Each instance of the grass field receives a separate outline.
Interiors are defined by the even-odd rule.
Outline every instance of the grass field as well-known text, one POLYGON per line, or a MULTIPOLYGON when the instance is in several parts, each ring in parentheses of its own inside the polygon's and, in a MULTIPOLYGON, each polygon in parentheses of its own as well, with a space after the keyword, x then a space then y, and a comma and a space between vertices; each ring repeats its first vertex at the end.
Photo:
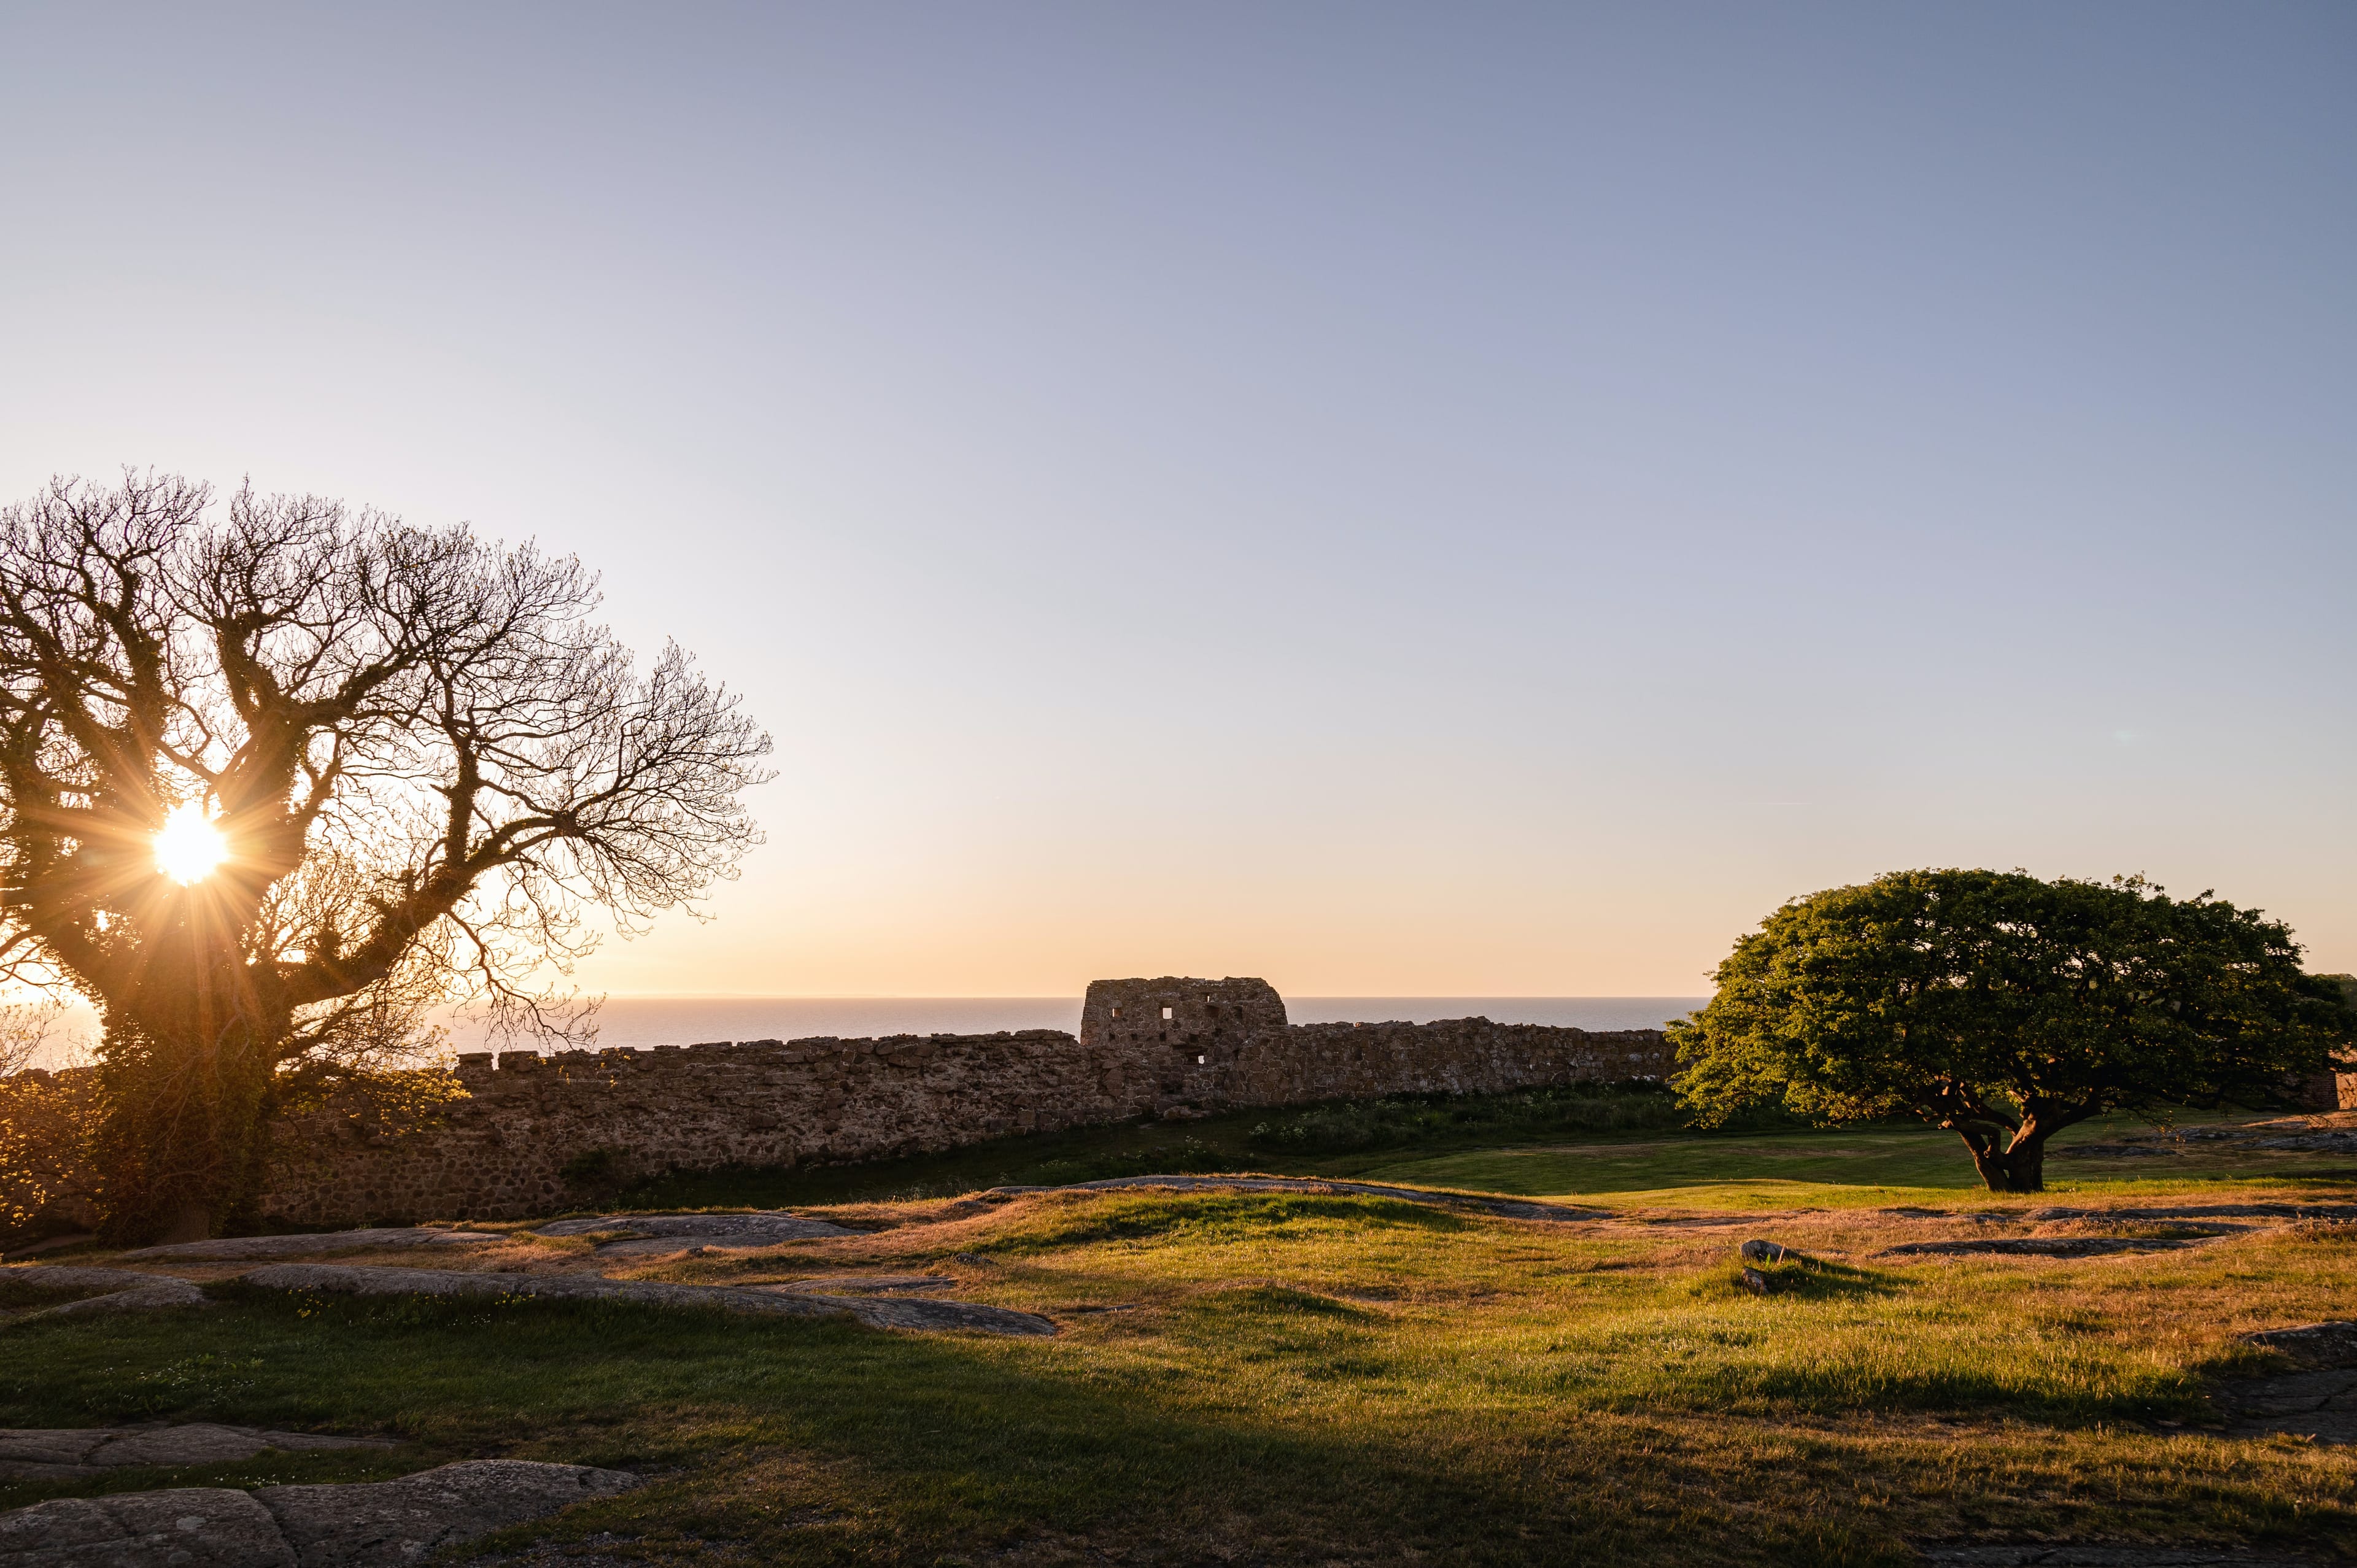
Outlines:
MULTIPOLYGON (((1380 1135, 1364 1145, 1305 1149, 1281 1135, 1289 1122, 1344 1120, 1332 1111, 1284 1116, 1254 1111, 1179 1122, 1151 1122, 1009 1138, 937 1155, 844 1166, 699 1174, 649 1181, 618 1197, 627 1208, 782 1206, 941 1197, 1003 1185, 1051 1185, 1138 1174, 1242 1170, 1404 1182, 1538 1196, 1599 1195, 1623 1201, 1654 1191, 1677 1191, 1677 1201, 1744 1205, 1743 1188, 1759 1185, 1781 1205, 1805 1187, 1821 1201, 1883 1202, 1904 1191, 1935 1192, 1946 1202, 1981 1190, 1968 1155, 1955 1136, 1910 1122, 1827 1132, 1778 1122, 1704 1135, 1687 1127, 1673 1096, 1663 1090, 1580 1089, 1438 1104, 1460 1110, 1461 1122, 1418 1124, 1432 1101, 1390 1101, 1403 1115, 1355 1118, 1374 1124, 1380 1135)), ((2357 1182, 2357 1156, 2196 1144, 2181 1154, 2137 1160, 2049 1158, 2048 1185, 2058 1192, 2183 1187, 2187 1182, 2357 1182)), ((2052 1149, 2110 1142, 2142 1126, 2115 1117, 2066 1130, 2052 1149)), ((2248 1119, 2190 1112, 2178 1124, 2194 1128, 2248 1119)))
MULTIPOLYGON (((2237 1333, 2352 1314, 2357 1251, 2335 1230, 2250 1232, 2182 1251, 2083 1259, 1878 1257, 1892 1240, 1948 1233, 1969 1213, 2026 1235, 2040 1205, 2146 1202, 2180 1193, 2348 1201, 2352 1186, 2327 1157, 2246 1150, 2057 1167, 2045 1198, 1999 1199, 1975 1192, 1961 1148, 1911 1129, 1696 1137, 1644 1126, 1517 1146, 1464 1146, 1446 1126, 1378 1148, 1248 1158, 1254 1120, 1042 1139, 884 1171, 745 1178, 693 1193, 706 1202, 813 1202, 804 1184, 827 1183, 860 1236, 646 1262, 637 1276, 717 1283, 914 1267, 957 1277, 962 1297, 1049 1313, 1064 1328, 1050 1341, 880 1333, 842 1324, 529 1303, 461 1305, 287 1297, 224 1283, 210 1312, 14 1326, 0 1332, 0 1425, 171 1418, 389 1432, 407 1441, 389 1455, 281 1456, 201 1470, 119 1474, 111 1487, 371 1478, 461 1456, 506 1455, 618 1466, 654 1477, 650 1487, 514 1533, 596 1545, 600 1561, 732 1563, 1910 1563, 1914 1541, 2034 1539, 2244 1543, 2329 1561, 2357 1549, 2357 1465, 2352 1450, 2219 1430, 2212 1379, 2275 1363, 2237 1333), (1249 1166, 1579 1199, 1611 1215, 1579 1226, 1501 1219, 1384 1198, 1297 1194, 1040 1193, 987 1204, 906 1197, 1142 1159, 1160 1147, 1249 1166), (1734 1242, 1758 1234, 1814 1254, 1765 1300, 1739 1289, 1734 1242)), ((514 1239, 457 1267, 573 1266, 587 1245, 514 1239)), ((20 1482, 0 1487, 9 1504, 88 1485, 20 1482)))

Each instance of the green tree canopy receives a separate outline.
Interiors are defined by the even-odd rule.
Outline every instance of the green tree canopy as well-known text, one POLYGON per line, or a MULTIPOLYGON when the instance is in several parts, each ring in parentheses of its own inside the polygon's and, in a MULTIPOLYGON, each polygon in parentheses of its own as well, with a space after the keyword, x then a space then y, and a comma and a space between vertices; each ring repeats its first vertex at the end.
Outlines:
POLYGON ((2173 1107, 2266 1102, 2294 1075, 2318 1072, 2357 1039, 2356 1021, 2330 983, 2304 973, 2289 928, 2209 896, 2175 900, 2140 877, 2044 881, 2024 873, 1949 869, 1900 872, 1788 902, 1741 940, 1717 972, 1713 1001, 1672 1028, 1685 1102, 1709 1125, 1749 1105, 1775 1102, 1820 1122, 1844 1122, 1910 1113, 1961 1135, 1992 1191, 2040 1191, 2045 1143, 2056 1131, 2107 1112, 2126 1111, 2159 1119, 2173 1107))

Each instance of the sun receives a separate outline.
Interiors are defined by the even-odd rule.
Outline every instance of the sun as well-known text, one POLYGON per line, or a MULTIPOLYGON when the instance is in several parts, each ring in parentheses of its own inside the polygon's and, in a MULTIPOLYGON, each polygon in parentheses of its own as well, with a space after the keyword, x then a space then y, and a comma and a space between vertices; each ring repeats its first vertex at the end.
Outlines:
POLYGON ((206 815, 200 803, 192 802, 175 807, 154 837, 157 869, 185 886, 199 882, 212 873, 228 854, 228 846, 221 832, 206 815))

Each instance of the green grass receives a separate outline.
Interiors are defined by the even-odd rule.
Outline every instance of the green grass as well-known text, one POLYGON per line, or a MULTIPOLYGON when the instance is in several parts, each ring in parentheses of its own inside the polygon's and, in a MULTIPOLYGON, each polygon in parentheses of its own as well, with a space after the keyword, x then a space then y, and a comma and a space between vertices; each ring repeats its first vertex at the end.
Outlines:
MULTIPOLYGON (((1973 1193, 1962 1152, 1913 1129, 1682 1137, 1646 1128, 1523 1148, 1458 1146, 1469 1119, 1408 1112, 1361 1119, 1405 1131, 1408 1146, 1274 1156, 1251 1149, 1253 1121, 1109 1130, 907 1164, 886 1178, 940 1191, 1061 1161, 1151 1161, 1185 1147, 1236 1150, 1232 1162, 1563 1197, 1626 1209, 1626 1224, 1526 1223, 1378 1197, 1134 1190, 846 1207, 868 1234, 644 1265, 643 1276, 730 1283, 866 1268, 952 1272, 963 1296, 1051 1314, 1065 1326, 1052 1341, 877 1333, 848 1325, 529 1301, 442 1303, 290 1297, 222 1284, 209 1312, 0 1327, 0 1425, 187 1419, 396 1434, 394 1454, 317 1454, 108 1477, 106 1487, 371 1478, 460 1456, 501 1455, 616 1466, 651 1476, 650 1487, 509 1534, 583 1541, 627 1560, 708 1563, 1905 1563, 1921 1539, 2147 1540, 2357 1552, 2357 1456, 2345 1450, 2212 1434, 2211 1377, 2278 1363, 2238 1333, 2347 1314, 2357 1294, 2357 1249, 2334 1227, 2236 1238, 2183 1251, 2078 1260, 1879 1258, 1880 1248, 1929 1222, 1881 1212, 1894 1200, 2035 1208, 1973 1193), (1764 1300, 1740 1288, 1734 1241, 1757 1232, 1799 1249, 1764 1300), (1657 1210, 1762 1206, 1780 1207, 1746 1230, 1696 1230, 1657 1210)), ((2255 1152, 2070 1176, 2072 1193, 2151 1197, 2227 1189, 2348 1198, 2313 1163, 2255 1152)), ((710 1202, 776 1202, 791 1178, 770 1173, 696 1192, 710 1202)), ((90 1488, 85 1483, 0 1483, 0 1504, 90 1488)), ((872 1198, 877 1172, 826 1176, 872 1198)))
MULTIPOLYGON (((1385 1182, 1545 1197, 1737 1208, 1815 1205, 1921 1203, 1944 1205, 1992 1201, 1957 1139, 1933 1129, 1876 1127, 1706 1139, 1680 1137, 1410 1155, 1361 1164, 1353 1174, 1385 1182)), ((2066 1159, 2049 1156, 2047 1202, 2067 1201, 2069 1197, 2255 1184, 2345 1188, 2352 1175, 2347 1155, 2196 1146, 2189 1154, 2157 1159, 2066 1159)), ((2067 1133, 2059 1146, 2117 1136, 2116 1129, 2067 1133)))
POLYGON ((1448 1150, 1560 1138, 1669 1133, 1684 1130, 1685 1115, 1666 1088, 1641 1083, 1586 1084, 1492 1096, 1405 1096, 1370 1101, 1347 1101, 1280 1112, 1241 1112, 1181 1122, 1149 1121, 1004 1138, 943 1153, 850 1165, 688 1173, 654 1178, 628 1190, 620 1200, 630 1207, 697 1207, 722 1204, 779 1205, 921 1198, 1007 1185, 1058 1185, 1125 1176, 1240 1170, 1337 1174, 1405 1150, 1448 1150))
MULTIPOLYGON (((1954 1201, 1982 1189, 1968 1155, 1955 1136, 1912 1122, 1821 1132, 1770 1115, 1710 1133, 1689 1128, 1671 1092, 1655 1085, 1587 1085, 1494 1097, 1403 1097, 1281 1112, 1241 1112, 1187 1122, 1146 1122, 1006 1138, 943 1153, 849 1165, 683 1173, 638 1184, 616 1201, 625 1208, 768 1207, 916 1199, 1012 1185, 1060 1185, 1123 1176, 1246 1171, 1399 1182, 1535 1196, 1619 1195, 1625 1200, 1679 1189, 1681 1201, 1741 1208, 1792 1202, 1954 1201)), ((2347 1155, 2194 1145, 2187 1153, 2156 1159, 2049 1159, 2048 1181, 2055 1192, 2211 1181, 2344 1180, 2357 1175, 2347 1155)), ((2115 1141, 2144 1124, 2109 1117, 2066 1131, 2050 1147, 2115 1141)), ((2189 1127, 2251 1118, 2194 1112, 2181 1118, 2189 1127)))

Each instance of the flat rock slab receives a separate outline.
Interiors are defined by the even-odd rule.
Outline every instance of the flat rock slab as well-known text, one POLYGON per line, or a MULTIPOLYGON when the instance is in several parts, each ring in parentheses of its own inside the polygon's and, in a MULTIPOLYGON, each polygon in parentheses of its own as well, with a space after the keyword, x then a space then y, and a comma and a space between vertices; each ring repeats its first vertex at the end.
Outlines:
POLYGON ((976 1303, 890 1295, 839 1295, 803 1292, 792 1284, 750 1287, 759 1292, 824 1304, 872 1327, 909 1330, 968 1330, 1017 1337, 1052 1337, 1060 1331, 1052 1319, 1039 1315, 976 1303))
POLYGON ((773 1244, 770 1240, 756 1238, 651 1237, 620 1240, 603 1243, 593 1249, 598 1258, 621 1258, 671 1256, 760 1249, 773 1244))
POLYGON ((97 1475, 106 1468, 126 1466, 180 1466, 240 1461, 265 1452, 394 1447, 394 1439, 275 1431, 204 1423, 123 1427, 0 1430, 0 1478, 69 1478, 97 1475))
POLYGON ((978 1304, 840 1296, 788 1290, 609 1280, 592 1275, 481 1273, 327 1264, 276 1264, 246 1273, 247 1283, 265 1288, 370 1294, 409 1294, 447 1297, 498 1295, 609 1301, 811 1317, 846 1316, 875 1327, 910 1329, 966 1329, 1028 1337, 1055 1335, 1055 1323, 1037 1315, 978 1304))
POLYGON ((2357 1321, 2330 1321, 2249 1333, 2242 1337, 2250 1343, 2281 1350, 2299 1359, 2330 1365, 2357 1365, 2357 1321))
POLYGON ((2257 1140, 2253 1146, 2256 1148, 2332 1152, 2337 1153, 2357 1153, 2357 1131, 2326 1131, 2317 1133, 2257 1140))
POLYGON ((252 1493, 228 1488, 176 1488, 87 1498, 55 1499, 0 1515, 0 1568, 303 1568, 269 1509, 252 1493))
POLYGON ((931 1275, 827 1275, 772 1283, 756 1287, 774 1292, 798 1292, 833 1294, 890 1294, 952 1289, 958 1282, 951 1277, 931 1275))
POLYGON ((2073 1259, 2112 1254, 2164 1251, 2201 1245, 2221 1239, 2215 1236, 2178 1239, 2145 1239, 2105 1237, 1990 1238, 1904 1243, 1882 1250, 1877 1256, 1929 1255, 2005 1255, 2073 1259))
POLYGON ((2304 1370, 2277 1376, 2234 1380, 2221 1386, 2219 1401, 2233 1412, 2233 1428, 2244 1432, 2277 1433, 2309 1437, 2320 1443, 2341 1444, 2357 1443, 2357 1369, 2344 1368, 2304 1370))
POLYGON ((2030 1543, 2016 1545, 1923 1546, 1919 1549, 1923 1561, 1932 1564, 1970 1565, 1974 1568, 2309 1568, 2318 1559, 2255 1553, 2226 1547, 2107 1544, 2066 1545, 2030 1543))
POLYGON ((342 1231, 214 1239, 143 1248, 119 1254, 124 1259, 190 1260, 254 1260, 353 1250, 488 1244, 503 1239, 497 1234, 423 1228, 372 1228, 342 1231))
MULTIPOLYGON (((705 1252, 715 1249, 691 1238, 668 1239, 659 1238, 641 1238, 607 1242, 593 1249, 598 1258, 620 1258, 673 1256, 688 1252, 705 1252)), ((736 1250, 762 1243, 741 1244, 736 1250)))
POLYGON ((620 1214, 555 1221, 534 1228, 540 1235, 556 1237, 616 1231, 631 1240, 673 1239, 718 1247, 751 1249, 790 1240, 857 1234, 844 1227, 775 1210, 747 1213, 684 1214, 620 1214))
POLYGON ((1610 1211, 1362 1183, 1301 1178, 1244 1176, 1154 1175, 1103 1179, 1061 1186, 1008 1186, 987 1189, 989 1193, 1011 1196, 1054 1191, 1105 1191, 1138 1187, 1166 1188, 1187 1191, 1217 1190, 1296 1192, 1326 1195, 1383 1197, 1437 1207, 1469 1208, 1509 1218, 1553 1221, 1586 1221, 1609 1218, 1610 1211))
POLYGON ((114 1268, 34 1263, 0 1268, 0 1281, 27 1288, 50 1290, 114 1290, 137 1287, 173 1276, 114 1268))
POLYGON ((57 1499, 0 1515, 0 1568, 383 1568, 412 1563, 441 1547, 468 1541, 500 1528, 546 1516, 574 1503, 617 1494, 638 1485, 639 1478, 625 1472, 517 1461, 463 1461, 386 1483, 268 1487, 251 1493, 225 1488, 178 1488, 81 1499, 57 1499))
POLYGON ((2126 1207, 2106 1208, 2048 1206, 2024 1211, 2010 1217, 2035 1223, 2074 1219, 2114 1221, 2184 1220, 2249 1219, 2285 1220, 2357 1218, 2357 1205, 2300 1204, 2276 1202, 2253 1202, 2126 1207))
POLYGON ((2219 1403, 2230 1412, 2236 1433, 2283 1433, 2333 1444, 2357 1444, 2357 1322, 2341 1321, 2298 1326, 2243 1335, 2247 1342, 2284 1352, 2299 1369, 2292 1372, 2223 1380, 2215 1386, 2219 1403))
POLYGON ((618 1494, 640 1485, 639 1477, 628 1472, 508 1460, 462 1461, 387 1482, 339 1486, 316 1485, 265 1487, 253 1494, 274 1518, 300 1568, 366 1568, 414 1563, 440 1547, 468 1541, 505 1526, 547 1516, 576 1503, 618 1494))
POLYGON ((114 1269, 33 1264, 0 1271, 0 1279, 35 1289, 67 1291, 97 1291, 102 1293, 21 1315, 9 1320, 17 1323, 63 1316, 208 1305, 210 1302, 196 1283, 168 1275, 114 1269))
POLYGON ((2357 1219, 2357 1205, 2248 1202, 2104 1208, 2046 1206, 2018 1211, 1999 1207, 1956 1209, 1907 1206, 1889 1207, 1870 1211, 1879 1215, 1910 1219, 1953 1219, 1978 1224, 2040 1223, 2066 1220, 2093 1220, 2112 1222, 2254 1219, 2287 1222, 2306 1219, 2357 1219))

